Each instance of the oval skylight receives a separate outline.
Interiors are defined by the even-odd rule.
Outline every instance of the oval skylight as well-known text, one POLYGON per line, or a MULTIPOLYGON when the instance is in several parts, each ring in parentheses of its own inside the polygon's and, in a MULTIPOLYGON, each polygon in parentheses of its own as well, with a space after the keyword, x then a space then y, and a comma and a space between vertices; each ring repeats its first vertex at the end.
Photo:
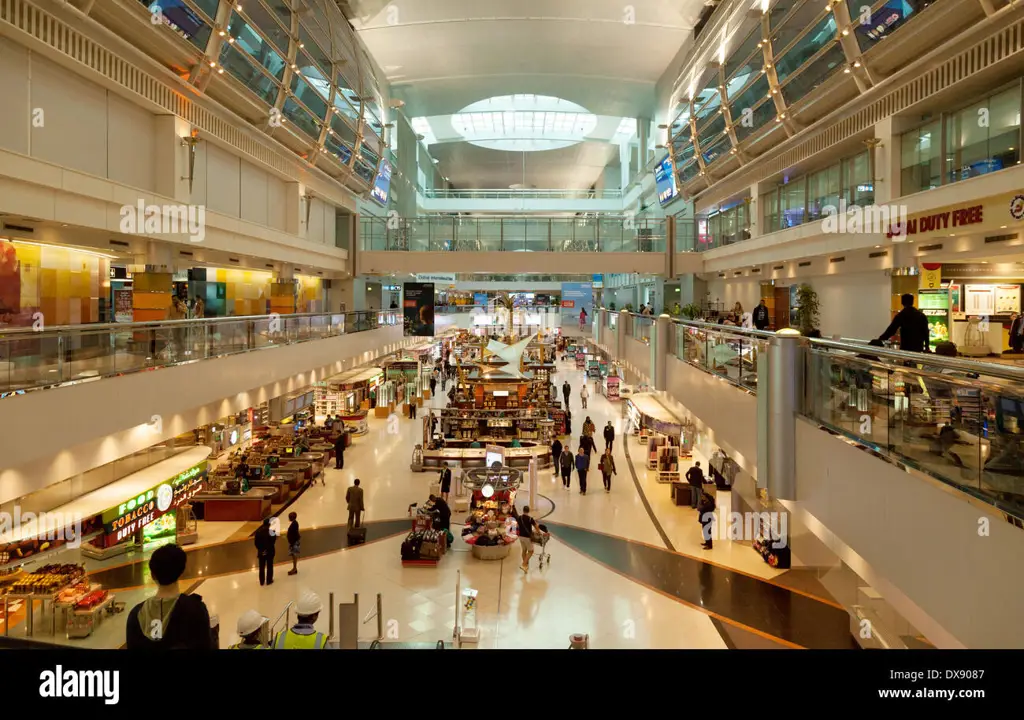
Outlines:
POLYGON ((508 95, 494 97, 473 103, 451 117, 452 128, 468 142, 479 147, 505 151, 531 152, 564 148, 583 142, 597 128, 598 118, 578 104, 556 97, 536 95, 508 95))

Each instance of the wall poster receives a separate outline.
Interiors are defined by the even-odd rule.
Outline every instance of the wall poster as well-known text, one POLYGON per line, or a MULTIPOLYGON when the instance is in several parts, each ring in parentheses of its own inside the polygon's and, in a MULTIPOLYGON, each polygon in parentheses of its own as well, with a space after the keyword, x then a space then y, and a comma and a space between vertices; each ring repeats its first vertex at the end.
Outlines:
POLYGON ((434 335, 434 283, 406 282, 404 286, 403 296, 404 336, 425 336, 429 337, 434 335))

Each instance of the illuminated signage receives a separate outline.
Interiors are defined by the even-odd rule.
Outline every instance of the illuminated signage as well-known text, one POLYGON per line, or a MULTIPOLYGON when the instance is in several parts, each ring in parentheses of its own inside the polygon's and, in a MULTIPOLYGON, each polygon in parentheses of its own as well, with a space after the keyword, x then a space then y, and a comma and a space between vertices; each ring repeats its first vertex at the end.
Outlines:
POLYGON ((101 517, 104 528, 104 545, 108 546, 130 537, 155 519, 180 506, 193 497, 202 488, 208 462, 204 461, 182 472, 174 478, 159 485, 104 512, 101 517))

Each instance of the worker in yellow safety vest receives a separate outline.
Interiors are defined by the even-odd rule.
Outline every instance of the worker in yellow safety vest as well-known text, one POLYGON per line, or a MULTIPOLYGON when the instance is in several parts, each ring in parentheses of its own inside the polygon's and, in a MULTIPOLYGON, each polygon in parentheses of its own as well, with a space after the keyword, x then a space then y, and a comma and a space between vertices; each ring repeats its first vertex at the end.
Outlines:
POLYGON ((238 635, 242 638, 241 642, 231 646, 230 649, 268 649, 261 641, 261 629, 268 619, 255 610, 248 610, 239 618, 236 626, 238 635))
POLYGON ((278 633, 274 642, 273 649, 323 649, 326 644, 326 636, 322 633, 316 631, 314 625, 322 609, 322 603, 319 597, 311 592, 307 592, 298 601, 296 606, 297 616, 297 622, 293 627, 278 633))

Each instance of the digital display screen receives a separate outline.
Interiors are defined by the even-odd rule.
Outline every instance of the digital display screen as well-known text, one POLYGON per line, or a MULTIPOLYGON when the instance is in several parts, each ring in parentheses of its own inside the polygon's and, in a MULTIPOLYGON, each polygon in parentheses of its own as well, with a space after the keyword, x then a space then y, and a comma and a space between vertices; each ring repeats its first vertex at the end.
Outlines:
POLYGON ((905 0, 891 0, 870 16, 870 22, 866 22, 866 18, 862 18, 857 28, 857 32, 871 41, 876 42, 882 39, 904 23, 907 18, 915 12, 915 8, 905 0))
POLYGON ((675 199, 678 194, 671 159, 667 156, 655 169, 656 190, 657 190, 659 203, 663 206, 675 199))
POLYGON ((191 38, 204 24, 203 20, 180 0, 154 0, 148 3, 148 8, 151 13, 186 39, 191 38))
POLYGON ((371 192, 371 197, 384 207, 388 204, 389 193, 392 171, 392 169, 388 161, 382 159, 378 173, 371 192))

